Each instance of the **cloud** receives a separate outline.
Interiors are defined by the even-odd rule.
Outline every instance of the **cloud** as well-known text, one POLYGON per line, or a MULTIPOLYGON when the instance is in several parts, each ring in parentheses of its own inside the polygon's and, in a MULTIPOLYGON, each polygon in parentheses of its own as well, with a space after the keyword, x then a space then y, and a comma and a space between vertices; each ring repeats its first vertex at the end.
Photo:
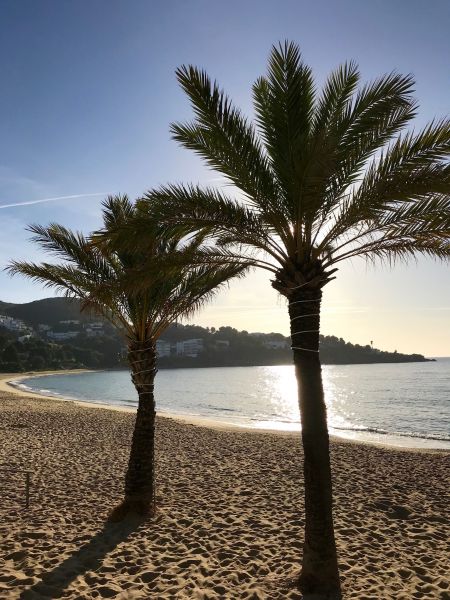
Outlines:
POLYGON ((107 194, 103 192, 100 193, 98 192, 96 193, 78 194, 72 195, 60 196, 40 199, 36 200, 22 202, 18 202, 2 205, 0 205, 0 209, 16 207, 25 206, 44 203, 62 200, 85 198, 99 196, 104 196, 107 194))

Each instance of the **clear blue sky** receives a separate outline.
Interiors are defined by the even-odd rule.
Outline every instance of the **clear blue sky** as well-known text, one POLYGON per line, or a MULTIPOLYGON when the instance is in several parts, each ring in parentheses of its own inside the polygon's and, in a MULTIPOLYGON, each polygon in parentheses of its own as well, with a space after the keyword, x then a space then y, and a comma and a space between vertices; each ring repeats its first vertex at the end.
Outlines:
MULTIPOLYGON (((417 125, 449 113, 450 2, 446 0, 420 1, 413 0, 381 1, 235 1, 47 0, 1 0, 0 5, 0 50, 3 65, 0 102, 0 267, 11 258, 37 257, 23 229, 27 223, 57 221, 88 232, 99 225, 100 195, 5 208, 1 206, 62 196, 125 192, 134 197, 150 187, 168 181, 207 181, 215 177, 193 154, 176 146, 169 136, 169 122, 190 117, 189 105, 175 82, 174 69, 183 62, 203 66, 251 116, 251 83, 264 71, 271 44, 287 38, 299 43, 320 84, 331 69, 351 57, 359 63, 364 80, 388 71, 412 72, 416 79, 416 94, 421 107, 417 125)), ((382 348, 450 355, 450 288, 449 267, 420 259, 419 264, 388 271, 369 269, 360 261, 342 268, 339 280, 328 287, 325 304, 324 331, 364 344, 372 339, 382 348)), ((269 287, 265 275, 257 274, 235 285, 213 305, 196 318, 196 322, 213 325, 228 324, 251 330, 288 332, 284 307, 269 287)), ((20 302, 51 295, 39 287, 1 273, 0 278, 0 299, 20 302)))

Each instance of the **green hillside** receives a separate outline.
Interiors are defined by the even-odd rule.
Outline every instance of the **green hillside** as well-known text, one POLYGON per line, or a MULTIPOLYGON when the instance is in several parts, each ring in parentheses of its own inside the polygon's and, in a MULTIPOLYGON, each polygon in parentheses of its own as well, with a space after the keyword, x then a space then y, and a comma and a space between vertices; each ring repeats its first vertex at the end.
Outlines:
POLYGON ((40 323, 52 325, 64 320, 78 320, 82 321, 99 320, 97 315, 87 312, 80 312, 80 302, 75 299, 71 299, 58 297, 56 298, 48 298, 27 303, 21 304, 4 303, 0 301, 0 313, 8 315, 20 319, 35 327, 40 323))
MULTIPOLYGON (((80 301, 63 298, 48 298, 24 304, 0 303, 0 314, 23 320, 31 330, 15 332, 0 326, 0 372, 73 368, 77 367, 98 368, 120 368, 126 365, 125 339, 108 322, 101 326, 101 335, 92 336, 92 321, 102 321, 95 313, 80 313, 80 301), (40 330, 38 324, 48 325, 54 333, 77 331, 76 338, 59 340, 49 338, 46 329, 40 330), (60 321, 79 321, 79 324, 65 324, 60 321)), ((251 333, 224 326, 217 329, 178 324, 171 326, 162 337, 171 346, 171 355, 159 358, 158 363, 159 368, 275 365, 292 364, 292 356, 289 339, 279 333, 251 333), (180 355, 177 344, 191 339, 202 339, 203 350, 196 356, 180 355)), ((418 354, 406 354, 382 351, 367 345, 352 344, 334 336, 320 336, 320 353, 323 364, 352 364, 422 362, 428 359, 418 354)))

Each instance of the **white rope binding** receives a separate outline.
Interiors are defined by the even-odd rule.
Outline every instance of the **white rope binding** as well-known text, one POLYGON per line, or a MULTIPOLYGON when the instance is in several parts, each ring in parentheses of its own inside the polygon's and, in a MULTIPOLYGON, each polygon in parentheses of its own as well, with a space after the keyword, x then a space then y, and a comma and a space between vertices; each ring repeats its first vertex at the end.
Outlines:
POLYGON ((320 330, 318 329, 316 330, 305 330, 292 333, 291 335, 297 335, 303 333, 315 332, 319 332, 320 330))
POLYGON ((291 349, 296 350, 301 350, 305 351, 314 352, 318 353, 319 351, 320 350, 306 349, 308 348, 297 347, 291 346, 291 349))
POLYGON ((312 282, 306 282, 302 284, 291 288, 288 289, 290 290, 294 290, 299 289, 306 286, 310 284, 312 282))
POLYGON ((310 313, 312 314, 301 315, 291 318, 290 321, 293 321, 297 319, 308 317, 316 316, 320 316, 320 313, 310 313))
POLYGON ((312 299, 308 300, 300 300, 292 302, 289 302, 288 305, 289 306, 299 303, 305 303, 318 302, 318 299, 312 299))
POLYGON ((132 375, 138 375, 144 373, 156 373, 157 371, 157 369, 153 369, 149 370, 144 370, 137 372, 132 372, 132 375))

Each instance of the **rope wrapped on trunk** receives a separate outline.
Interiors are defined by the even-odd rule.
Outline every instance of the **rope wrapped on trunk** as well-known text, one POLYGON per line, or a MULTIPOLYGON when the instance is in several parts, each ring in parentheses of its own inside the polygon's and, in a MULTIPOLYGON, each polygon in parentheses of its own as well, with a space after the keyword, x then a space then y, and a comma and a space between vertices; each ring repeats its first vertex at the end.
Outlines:
POLYGON ((311 352, 319 353, 319 350, 310 349, 301 347, 293 346, 291 346, 291 349, 296 350, 301 350, 311 352))

